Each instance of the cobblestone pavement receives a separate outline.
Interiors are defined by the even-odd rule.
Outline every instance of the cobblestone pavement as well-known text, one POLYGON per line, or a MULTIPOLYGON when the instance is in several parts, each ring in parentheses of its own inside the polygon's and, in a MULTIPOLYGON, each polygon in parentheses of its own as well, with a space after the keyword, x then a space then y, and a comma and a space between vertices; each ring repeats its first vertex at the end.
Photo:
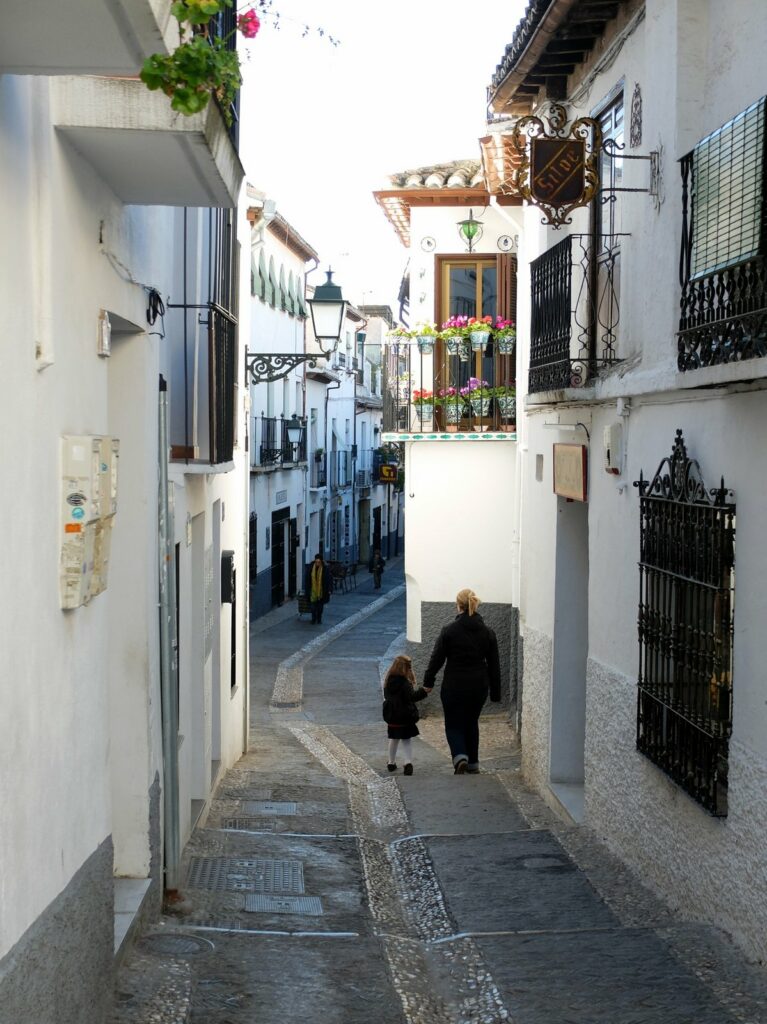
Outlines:
POLYGON ((585 829, 564 823, 524 786, 509 727, 501 714, 488 714, 482 723, 482 774, 454 777, 434 694, 427 702, 414 749, 414 776, 386 773, 385 728, 380 720, 380 666, 402 642, 404 619, 401 573, 394 564, 386 574, 383 592, 373 591, 369 577, 351 594, 334 596, 321 629, 280 613, 253 631, 251 749, 222 781, 203 827, 197 829, 184 854, 185 901, 139 941, 119 971, 113 1024, 297 1024, 316 1019, 324 1024, 668 1024, 767 1024, 767 977, 762 969, 750 966, 722 933, 673 915, 585 829), (301 669, 301 686, 284 701, 275 700, 275 684, 286 670, 301 669))

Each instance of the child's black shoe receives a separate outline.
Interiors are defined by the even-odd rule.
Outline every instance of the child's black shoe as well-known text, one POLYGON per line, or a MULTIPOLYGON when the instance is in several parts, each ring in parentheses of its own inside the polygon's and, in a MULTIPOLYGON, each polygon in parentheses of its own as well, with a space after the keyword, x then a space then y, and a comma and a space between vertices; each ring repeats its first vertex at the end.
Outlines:
POLYGON ((396 763, 389 763, 388 762, 387 767, 388 772, 392 773, 396 771, 397 767, 396 763))
POLYGON ((404 770, 403 774, 407 776, 413 776, 413 766, 410 762, 404 766, 404 770))

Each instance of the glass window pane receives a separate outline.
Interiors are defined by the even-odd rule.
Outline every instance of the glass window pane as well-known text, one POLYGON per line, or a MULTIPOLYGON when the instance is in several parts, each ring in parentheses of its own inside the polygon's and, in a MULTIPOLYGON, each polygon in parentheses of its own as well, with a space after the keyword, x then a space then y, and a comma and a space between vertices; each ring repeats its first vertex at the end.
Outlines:
POLYGON ((497 275, 495 266, 482 266, 482 307, 480 313, 483 317, 489 315, 495 317, 497 310, 497 275))
POLYGON ((476 315, 476 291, 477 271, 475 266, 468 266, 452 265, 449 271, 449 285, 448 316, 466 315, 470 317, 476 315))

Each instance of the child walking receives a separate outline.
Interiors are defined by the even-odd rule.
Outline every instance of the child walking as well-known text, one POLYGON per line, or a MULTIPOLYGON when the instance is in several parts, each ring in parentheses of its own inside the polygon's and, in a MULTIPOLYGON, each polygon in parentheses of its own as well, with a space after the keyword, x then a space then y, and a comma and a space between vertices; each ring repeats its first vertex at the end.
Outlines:
POLYGON ((416 724, 420 716, 415 703, 429 696, 431 688, 417 687, 411 661, 408 656, 398 656, 394 660, 385 678, 384 687, 383 717, 388 727, 388 759, 387 768, 390 773, 397 770, 396 756, 401 741, 405 761, 404 774, 409 776, 413 774, 411 739, 420 734, 416 724))

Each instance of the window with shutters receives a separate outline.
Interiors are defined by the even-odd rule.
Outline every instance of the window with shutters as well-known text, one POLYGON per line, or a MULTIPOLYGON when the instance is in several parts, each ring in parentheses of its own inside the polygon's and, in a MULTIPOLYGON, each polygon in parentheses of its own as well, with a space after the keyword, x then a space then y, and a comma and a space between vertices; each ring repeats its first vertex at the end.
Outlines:
POLYGON ((765 257, 766 201, 765 148, 767 97, 763 98, 703 140, 681 160, 683 221, 680 263, 681 309, 678 342, 678 363, 680 371, 767 355, 767 264, 765 257))

